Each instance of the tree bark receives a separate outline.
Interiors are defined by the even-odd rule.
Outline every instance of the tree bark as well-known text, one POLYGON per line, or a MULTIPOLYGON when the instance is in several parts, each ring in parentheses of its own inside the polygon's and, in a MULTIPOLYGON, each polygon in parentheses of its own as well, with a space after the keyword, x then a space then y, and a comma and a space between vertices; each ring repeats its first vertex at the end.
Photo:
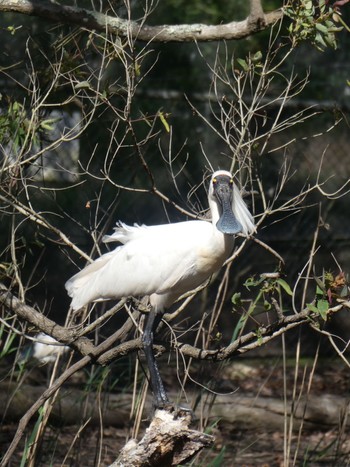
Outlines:
POLYGON ((146 24, 140 24, 135 21, 122 19, 118 17, 76 7, 63 5, 57 3, 34 0, 0 0, 0 11, 18 13, 40 17, 50 21, 76 25, 80 27, 97 30, 103 32, 108 31, 122 37, 131 37, 135 40, 149 42, 177 42, 235 40, 242 39, 269 27, 282 18, 283 14, 282 8, 277 10, 264 14, 260 0, 251 0, 251 13, 244 21, 234 21, 224 24, 215 25, 195 24, 169 25, 150 26, 146 24))

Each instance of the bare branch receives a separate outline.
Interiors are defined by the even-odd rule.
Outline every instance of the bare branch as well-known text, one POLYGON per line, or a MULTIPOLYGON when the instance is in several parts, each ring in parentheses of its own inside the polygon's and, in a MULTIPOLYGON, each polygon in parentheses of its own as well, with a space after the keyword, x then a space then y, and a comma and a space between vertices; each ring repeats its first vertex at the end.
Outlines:
POLYGON ((12 12, 41 17, 51 21, 64 23, 104 32, 108 31, 122 37, 148 42, 184 42, 195 41, 199 42, 223 40, 235 40, 242 39, 271 26, 283 17, 282 9, 263 14, 260 1, 253 0, 251 13, 246 20, 217 25, 193 24, 151 26, 134 21, 106 15, 98 12, 51 2, 46 2, 35 0, 0 0, 0 11, 6 12, 12 12))

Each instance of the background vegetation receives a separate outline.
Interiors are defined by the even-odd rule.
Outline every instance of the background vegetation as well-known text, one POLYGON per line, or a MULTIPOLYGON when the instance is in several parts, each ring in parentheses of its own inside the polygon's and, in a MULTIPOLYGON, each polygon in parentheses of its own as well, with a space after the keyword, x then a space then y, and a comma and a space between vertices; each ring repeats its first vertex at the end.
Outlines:
MULTIPOLYGON (((134 302, 128 302, 123 312, 114 304, 96 306, 80 315, 69 314, 69 300, 63 285, 68 278, 107 248, 100 241, 105 232, 111 232, 116 221, 153 224, 205 217, 207 177, 219 167, 233 172, 257 221, 257 236, 248 240, 238 239, 235 253, 209 287, 186 299, 186 311, 168 316, 171 327, 164 326, 159 352, 168 355, 168 342, 173 342, 169 360, 173 373, 165 371, 167 385, 175 397, 186 399, 198 415, 200 428, 215 428, 210 413, 219 392, 226 392, 225 365, 193 360, 198 349, 216 353, 216 359, 232 362, 235 355, 246 353, 253 357, 283 356, 284 371, 292 358, 292 391, 285 372, 278 387, 285 400, 285 425, 281 447, 284 465, 298 465, 307 455, 292 438, 295 401, 310 390, 319 357, 329 358, 339 371, 349 370, 348 349, 350 324, 348 313, 349 228, 348 219, 350 161, 349 156, 349 7, 347 2, 302 1, 285 4, 283 18, 270 27, 261 24, 241 40, 156 40, 139 40, 139 33, 127 33, 70 22, 57 5, 56 22, 43 15, 28 16, 6 9, 7 2, 1 2, 0 38, 3 44, 0 56, 0 131, 1 139, 0 236, 2 297, 1 340, 1 373, 8 386, 0 388, 6 395, 5 416, 10 409, 13 394, 26 384, 34 369, 23 361, 23 350, 40 330, 73 349, 47 370, 49 388, 71 369, 68 383, 84 388, 81 426, 71 433, 69 449, 58 447, 58 432, 49 451, 42 447, 52 438, 53 408, 60 392, 41 404, 37 424, 25 429, 15 462, 22 456, 22 465, 89 465, 80 460, 78 437, 93 417, 90 406, 97 396, 103 414, 104 392, 133 394, 133 399, 123 400, 122 418, 130 420, 129 436, 138 435, 148 387, 136 354, 139 346, 130 347, 126 358, 124 345, 140 335, 127 314, 139 315, 134 302), (95 350, 110 336, 119 346, 113 356, 95 350), (298 378, 302 357, 310 359, 302 380, 309 382, 300 389, 298 378), (88 360, 75 371, 73 366, 93 351, 98 363, 88 360), (42 315, 63 328, 39 319, 42 315), (189 350, 179 350, 181 343, 189 344, 189 350)), ((248 2, 173 1, 161 2, 78 2, 81 7, 143 26, 205 23, 211 25, 244 20, 250 13, 248 2)), ((108 423, 104 414, 99 417, 99 433, 90 465, 106 465, 104 431, 108 423)), ((329 448, 331 462, 350 462, 339 431, 335 435, 337 450, 329 448)), ((238 454, 233 447, 216 456, 217 466, 238 454)), ((280 2, 263 1, 264 12, 281 8, 280 2)), ((302 423, 298 439, 303 438, 302 423)))

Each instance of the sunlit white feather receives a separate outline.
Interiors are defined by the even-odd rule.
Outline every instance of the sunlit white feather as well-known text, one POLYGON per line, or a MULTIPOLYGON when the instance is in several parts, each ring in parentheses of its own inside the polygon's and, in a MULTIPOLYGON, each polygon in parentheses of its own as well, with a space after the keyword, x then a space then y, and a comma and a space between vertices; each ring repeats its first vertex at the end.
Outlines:
MULTIPOLYGON (((118 223, 114 233, 103 238, 104 243, 119 242, 123 244, 112 251, 103 255, 67 281, 66 286, 68 293, 72 298, 71 308, 78 309, 92 301, 133 296, 150 296, 151 304, 159 310, 165 309, 184 293, 200 285, 219 269, 232 251, 234 236, 225 235, 215 227, 220 215, 220 206, 213 193, 211 183, 208 197, 212 218, 212 223, 202 220, 197 220, 153 226, 128 226, 122 223, 118 223)), ((254 221, 237 189, 234 185, 232 209, 242 227, 243 234, 248 235, 255 231, 254 221)), ((230 172, 218 171, 213 174, 212 179, 219 175, 231 176, 230 172)))

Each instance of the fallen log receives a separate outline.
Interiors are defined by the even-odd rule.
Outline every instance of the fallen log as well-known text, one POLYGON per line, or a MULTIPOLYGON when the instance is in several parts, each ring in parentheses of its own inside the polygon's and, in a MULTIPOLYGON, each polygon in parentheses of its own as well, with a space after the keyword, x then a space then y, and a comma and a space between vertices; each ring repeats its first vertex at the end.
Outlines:
MULTIPOLYGON (((259 429, 268 431, 279 430, 283 429, 286 414, 289 417, 293 416, 294 428, 298 429, 303 422, 305 429, 328 429, 339 425, 340 420, 345 420, 345 426, 350 428, 350 401, 348 397, 329 394, 302 396, 294 404, 290 398, 285 406, 283 398, 263 397, 252 395, 245 395, 238 392, 226 396, 220 395, 215 397, 215 403, 210 406, 209 420, 230 424, 234 430, 236 426, 241 430, 259 429)), ((85 391, 76 388, 62 387, 53 408, 50 421, 55 424, 72 425, 88 420, 90 425, 97 426, 101 425, 101 415, 104 426, 123 427, 130 423, 130 408, 132 404, 132 395, 128 393, 107 393, 103 395, 85 391)), ((14 382, 1 382, 0 387, 0 411, 5 421, 18 421, 43 392, 47 387, 24 384, 20 385, 14 382)), ((148 399, 145 406, 148 414, 152 412, 152 400, 148 399)), ((176 396, 170 393, 171 400, 176 400, 176 396)), ((192 395, 187 394, 189 401, 192 395)))

